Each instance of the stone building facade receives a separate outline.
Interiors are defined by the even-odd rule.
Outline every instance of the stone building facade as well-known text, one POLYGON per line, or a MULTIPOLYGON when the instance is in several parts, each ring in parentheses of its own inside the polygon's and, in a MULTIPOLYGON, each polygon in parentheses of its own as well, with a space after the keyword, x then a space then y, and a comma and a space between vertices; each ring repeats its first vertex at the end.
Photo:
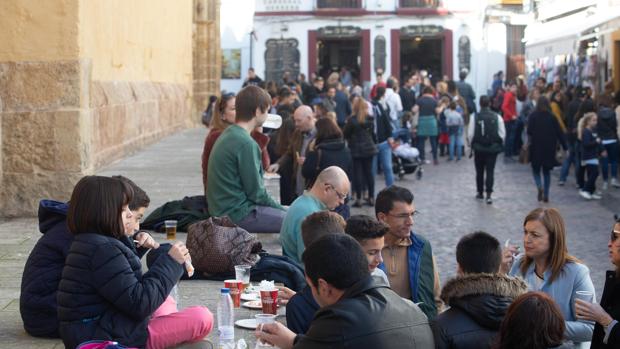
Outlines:
POLYGON ((73 186, 82 176, 93 173, 101 167, 177 130, 197 124, 206 105, 207 96, 219 91, 219 0, 145 0, 125 1, 51 0, 40 2, 18 0, 5 3, 0 20, 0 27, 5 28, 0 34, 0 216, 19 216, 35 214, 40 198, 68 200, 73 186))

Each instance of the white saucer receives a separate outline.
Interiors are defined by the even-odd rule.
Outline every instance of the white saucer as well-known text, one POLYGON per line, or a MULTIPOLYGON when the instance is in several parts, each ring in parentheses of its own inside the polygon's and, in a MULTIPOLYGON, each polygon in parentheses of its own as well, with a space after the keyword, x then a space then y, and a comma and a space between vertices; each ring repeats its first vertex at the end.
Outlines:
POLYGON ((257 293, 242 293, 241 296, 241 300, 248 301, 253 301, 260 300, 260 295, 257 293))
POLYGON ((259 300, 255 300, 251 301, 248 301, 241 304, 244 307, 252 309, 262 309, 262 302, 259 300))
POLYGON ((247 329, 254 330, 255 330, 257 326, 256 319, 252 318, 250 319, 245 319, 237 320, 235 323, 236 326, 247 329))

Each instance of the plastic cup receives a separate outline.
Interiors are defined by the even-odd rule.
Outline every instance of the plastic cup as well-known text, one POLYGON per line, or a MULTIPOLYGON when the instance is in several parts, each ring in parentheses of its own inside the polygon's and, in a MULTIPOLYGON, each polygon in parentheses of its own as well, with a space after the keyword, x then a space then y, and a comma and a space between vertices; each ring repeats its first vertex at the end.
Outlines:
POLYGON ((175 220, 165 220, 164 223, 166 234, 168 240, 176 240, 177 225, 177 221, 175 220))
POLYGON ((265 314, 270 314, 277 315, 277 308, 278 292, 277 288, 272 290, 261 290, 260 292, 262 307, 262 312, 265 314))
POLYGON ((590 303, 594 302, 593 301, 594 296, 593 292, 589 291, 576 291, 575 294, 575 299, 580 299, 590 303))
MULTIPOLYGON (((271 314, 256 314, 255 317, 258 331, 262 331, 262 327, 264 324, 275 323, 277 315, 271 314)), ((267 343, 260 340, 258 340, 256 344, 255 348, 272 348, 273 346, 267 343)))
POLYGON ((242 280, 243 282, 243 287, 244 289, 250 286, 250 274, 251 266, 249 265, 237 265, 233 268, 235 268, 235 274, 236 280, 242 280))
POLYGON ((230 295, 233 301, 233 304, 235 308, 239 308, 240 306, 243 283, 241 280, 225 280, 224 284, 224 288, 225 287, 230 289, 230 295))

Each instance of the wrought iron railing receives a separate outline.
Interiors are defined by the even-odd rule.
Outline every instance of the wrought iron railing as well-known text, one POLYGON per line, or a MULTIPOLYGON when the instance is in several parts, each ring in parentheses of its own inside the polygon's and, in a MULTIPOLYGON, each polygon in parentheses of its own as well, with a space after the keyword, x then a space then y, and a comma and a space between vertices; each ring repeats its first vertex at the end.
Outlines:
POLYGON ((362 0, 317 0, 316 5, 318 9, 341 8, 352 9, 357 9, 362 7, 362 0))
POLYGON ((440 0, 400 0, 400 7, 403 8, 436 8, 440 7, 440 0))

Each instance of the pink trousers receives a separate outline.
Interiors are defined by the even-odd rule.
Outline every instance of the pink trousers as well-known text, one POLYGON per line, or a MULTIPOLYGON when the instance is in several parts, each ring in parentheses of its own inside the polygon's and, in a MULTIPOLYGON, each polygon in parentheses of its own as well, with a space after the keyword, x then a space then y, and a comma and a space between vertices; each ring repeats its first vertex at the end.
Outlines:
POLYGON ((185 342, 191 342, 200 340, 207 336, 213 327, 213 315, 206 307, 198 306, 188 307, 178 312, 176 302, 172 297, 168 296, 164 302, 154 313, 148 325, 148 337, 146 345, 146 349, 163 349, 175 346, 185 342))

